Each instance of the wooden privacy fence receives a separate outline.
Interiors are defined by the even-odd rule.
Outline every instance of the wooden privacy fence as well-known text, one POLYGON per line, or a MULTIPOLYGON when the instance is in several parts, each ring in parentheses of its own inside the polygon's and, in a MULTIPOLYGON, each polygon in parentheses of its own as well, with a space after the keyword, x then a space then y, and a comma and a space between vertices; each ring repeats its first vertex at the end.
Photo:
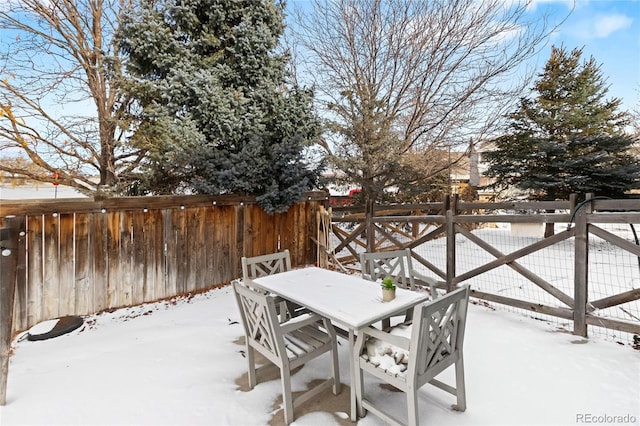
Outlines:
MULTIPOLYGON (((570 321, 575 334, 587 336, 587 326, 597 326, 632 334, 640 335, 640 289, 638 273, 640 266, 640 245, 604 229, 603 224, 623 224, 632 228, 634 223, 640 223, 640 200, 615 200, 590 197, 585 202, 576 203, 576 195, 569 200, 549 202, 470 203, 447 197, 443 202, 408 205, 375 205, 371 203, 364 208, 338 207, 321 213, 321 222, 326 234, 321 239, 325 262, 344 269, 357 266, 360 252, 392 250, 410 247, 415 262, 441 283, 441 287, 450 290, 464 282, 472 283, 472 296, 493 302, 570 321), (596 269, 600 267, 599 262, 590 262, 590 240, 604 241, 638 261, 622 287, 594 291, 596 269), (501 223, 515 226, 519 224, 563 224, 552 236, 533 238, 524 246, 515 248, 510 252, 503 251, 474 231, 501 223), (522 262, 525 257, 543 256, 550 247, 569 244, 573 262, 570 273, 554 271, 548 277, 522 262), (506 268, 513 273, 514 286, 529 285, 545 297, 524 299, 504 295, 503 289, 489 290, 483 278, 499 268, 506 268), (484 252, 486 259, 481 261, 473 256, 461 256, 457 251, 461 240, 472 244, 484 252), (625 313, 622 318, 607 316, 613 308, 625 313), (563 287, 558 284, 568 280, 572 281, 563 287)), ((552 259, 541 259, 551 268, 552 259)))
MULTIPOLYGON (((7 221, 6 216, 22 217, 25 236, 22 252, 17 253, 17 269, 12 333, 27 329, 41 321, 68 315, 85 315, 119 307, 129 306, 192 292, 198 292, 229 281, 241 275, 241 256, 253 256, 289 249, 293 265, 316 262, 316 245, 310 238, 316 231, 317 206, 326 202, 327 196, 325 192, 312 192, 301 202, 294 205, 285 213, 268 215, 257 205, 253 197, 231 196, 172 196, 111 198, 98 201, 82 199, 32 200, 15 202, 3 201, 0 207, 0 225, 7 221)), ((6 317, 9 306, 4 306, 0 317, 6 317)))
POLYGON ((13 328, 13 317, 12 313, 15 299, 16 281, 16 273, 18 265, 19 254, 24 242, 23 223, 23 218, 15 217, 7 217, 0 229, 0 406, 6 404, 6 390, 8 370, 13 328))

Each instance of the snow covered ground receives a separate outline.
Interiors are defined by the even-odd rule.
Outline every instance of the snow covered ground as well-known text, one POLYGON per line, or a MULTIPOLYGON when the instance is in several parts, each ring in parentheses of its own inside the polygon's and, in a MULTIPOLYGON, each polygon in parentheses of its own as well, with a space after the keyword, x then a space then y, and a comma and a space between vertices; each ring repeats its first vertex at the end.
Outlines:
MULTIPOLYGON (((123 309, 86 318, 84 326, 66 335, 43 341, 16 340, 9 368, 6 406, 0 407, 0 425, 256 425, 277 424, 282 415, 279 401, 281 390, 279 378, 260 383, 253 391, 246 390, 246 363, 240 338, 243 334, 231 288, 227 286, 192 297, 123 309)), ((465 360, 468 408, 464 413, 450 411, 453 397, 429 385, 420 389, 420 424, 431 425, 533 425, 640 424, 640 351, 595 337, 587 340, 555 329, 552 325, 509 312, 491 310, 472 303, 469 313, 465 346, 465 360)), ((346 409, 308 412, 303 405, 296 413, 295 425, 331 425, 348 424, 346 409)), ((293 390, 302 390, 310 380, 328 377, 329 361, 325 355, 307 364, 293 376, 293 390)), ((367 376, 364 389, 389 404, 405 407, 402 394, 384 389, 367 376)), ((341 382, 345 384, 339 398, 341 407, 348 407, 349 366, 346 342, 340 341, 341 382)), ((383 425, 372 414, 358 421, 358 426, 383 425)))
MULTIPOLYGON (((123 309, 86 318, 84 326, 68 334, 53 339, 33 342, 17 337, 9 369, 6 406, 0 407, 0 425, 255 425, 280 424, 282 420, 280 380, 276 377, 248 391, 246 384, 246 363, 239 315, 230 286, 196 296, 123 309)), ((531 425, 640 424, 640 352, 598 335, 587 340, 567 333, 555 325, 518 314, 471 304, 469 313, 465 346, 465 360, 468 409, 463 413, 451 411, 452 396, 430 386, 420 389, 420 423, 429 425, 531 425)), ((341 379, 346 386, 337 398, 327 395, 296 410, 296 425, 348 425, 349 387, 349 366, 346 341, 340 345, 341 379)), ((82 197, 74 189, 42 186, 36 189, 0 187, 0 199, 57 198, 82 197)), ((307 364, 293 376, 294 391, 304 389, 309 381, 328 376, 329 362, 326 356, 307 364)), ((366 377, 365 390, 388 405, 406 407, 403 395, 380 387, 372 378, 366 377)), ((358 421, 358 426, 383 425, 372 414, 358 421)), ((617 266, 612 266, 607 276, 611 279, 617 266)), ((452 372, 446 372, 444 378, 453 378, 452 372)), ((633 279, 625 285, 636 286, 633 279)))

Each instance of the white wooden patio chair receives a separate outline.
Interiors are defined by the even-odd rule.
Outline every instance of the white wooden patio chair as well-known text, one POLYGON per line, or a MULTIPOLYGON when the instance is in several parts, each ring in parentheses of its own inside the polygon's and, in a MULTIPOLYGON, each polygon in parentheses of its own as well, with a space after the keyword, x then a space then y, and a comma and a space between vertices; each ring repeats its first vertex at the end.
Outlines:
MULTIPOLYGON (((241 261, 242 265, 243 277, 244 282, 247 283, 251 280, 260 277, 288 271, 292 269, 289 249, 285 251, 252 257, 242 257, 241 261)), ((305 312, 301 307, 289 301, 281 300, 278 311, 281 321, 282 321, 305 312)))
MULTIPOLYGON (((360 254, 361 270, 363 278, 374 281, 381 280, 387 277, 391 277, 397 286, 414 291, 416 288, 416 279, 421 282, 429 285, 432 299, 438 298, 438 293, 436 287, 436 281, 432 278, 428 277, 417 272, 413 268, 412 258, 410 249, 378 252, 365 252, 360 254)), ((390 319, 382 321, 382 328, 385 329, 390 326, 390 319)), ((412 310, 408 310, 404 322, 410 321, 412 310)))
POLYGON ((406 289, 415 290, 416 280, 420 282, 428 284, 433 299, 437 298, 436 281, 432 278, 424 275, 414 270, 412 258, 410 249, 377 252, 369 252, 361 253, 361 267, 363 278, 374 280, 390 277, 396 282, 396 285, 406 289))
POLYGON ((367 399, 363 392, 365 371, 406 393, 407 399, 408 425, 418 425, 418 389, 428 382, 455 396, 457 400, 453 408, 459 411, 466 411, 466 400, 463 357, 463 345, 470 286, 466 285, 435 300, 424 302, 414 308, 413 319, 410 332, 410 339, 400 335, 387 333, 372 327, 366 328, 358 339, 355 350, 359 355, 357 363, 356 395, 360 416, 364 416, 366 409, 392 425, 403 425, 397 416, 381 410, 374 402, 367 399), (406 363, 406 370, 399 373, 397 369, 388 368, 384 370, 385 362, 379 363, 369 350, 362 350, 369 345, 387 348, 396 355, 395 359, 402 358, 406 363), (452 365, 455 365, 455 387, 436 379, 436 376, 452 365))
POLYGON ((254 290, 237 280, 232 283, 240 312, 245 333, 249 386, 253 389, 257 383, 257 374, 265 368, 276 366, 280 369, 285 421, 287 425, 294 420, 294 408, 309 400, 331 386, 336 396, 340 391, 340 382, 336 335, 335 331, 329 320, 314 314, 302 315, 280 324, 276 311, 277 297, 254 290), (331 353, 332 376, 294 399, 291 390, 291 371, 301 365, 327 352, 331 353), (256 368, 254 351, 258 352, 272 363, 256 368))
POLYGON ((289 250, 283 250, 285 251, 252 257, 242 257, 241 262, 242 262, 243 280, 252 279, 264 276, 287 271, 292 270, 289 250))

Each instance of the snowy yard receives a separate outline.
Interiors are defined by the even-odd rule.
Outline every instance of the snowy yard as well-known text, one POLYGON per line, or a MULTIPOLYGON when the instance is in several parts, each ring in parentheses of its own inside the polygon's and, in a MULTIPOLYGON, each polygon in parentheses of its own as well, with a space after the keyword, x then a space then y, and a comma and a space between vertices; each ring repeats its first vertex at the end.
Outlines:
MULTIPOLYGON (((280 378, 260 383, 254 390, 248 392, 242 328, 231 287, 227 286, 192 297, 160 302, 87 317, 83 327, 55 339, 33 342, 18 338, 10 361, 6 405, 0 408, 0 425, 261 425, 282 423, 280 378)), ((640 424, 640 352, 596 332, 587 340, 567 333, 558 321, 545 322, 520 314, 472 304, 469 311, 465 344, 465 360, 468 410, 463 413, 451 411, 452 396, 430 386, 421 388, 420 419, 424 425, 533 425, 640 424)), ((331 393, 296 410, 296 425, 348 425, 349 389, 349 365, 346 341, 340 341, 341 380, 345 385, 340 396, 334 397, 331 393)), ((294 391, 303 389, 310 381, 328 376, 329 359, 325 356, 308 363, 293 376, 294 391)), ((365 390, 404 410, 406 404, 402 394, 383 389, 367 376, 365 390)), ((545 266, 552 259, 556 277, 548 278, 556 284, 571 276, 565 264, 572 266, 571 258, 561 264, 554 263, 569 256, 554 254, 545 256, 545 266)), ((623 290, 637 287, 636 258, 623 263, 631 271, 620 286, 623 290)), ((0 199, 30 198, 17 189, 0 188, 0 199)), ((468 259, 480 259, 464 239, 459 239, 460 255, 468 259)), ((621 268, 617 265, 606 269, 602 279, 610 286, 621 268)), ((370 414, 358 422, 358 426, 381 425, 381 421, 370 414)), ((500 241, 514 243, 511 239, 496 239, 493 244, 507 252, 514 249, 500 246, 500 241)), ((442 247, 430 247, 429 255, 445 255, 442 247)), ((503 285, 505 278, 494 276, 494 285, 503 285)), ((432 259, 437 264, 444 267, 444 260, 432 259)), ((74 196, 61 190, 57 196, 74 196)))
MULTIPOLYGON (((263 382, 250 392, 246 387, 246 363, 240 338, 243 334, 231 287, 227 286, 194 297, 150 304, 89 317, 80 329, 58 338, 34 342, 23 340, 16 342, 9 370, 6 406, 0 408, 0 425, 262 425, 282 423, 279 378, 263 382)), ((588 340, 557 330, 551 325, 519 315, 471 304, 468 318, 465 351, 468 410, 463 413, 450 411, 453 397, 431 386, 421 388, 420 410, 421 424, 430 425, 571 425, 626 419, 628 424, 640 424, 640 351, 595 337, 588 340)), ((296 425, 351 424, 347 419, 349 388, 345 386, 337 398, 328 393, 326 400, 315 401, 296 410, 296 425)), ((294 375, 294 391, 303 389, 309 381, 328 375, 329 357, 321 357, 306 365, 294 375)), ((368 377, 364 388, 385 398, 386 403, 404 407, 403 394, 382 389, 368 377)), ((346 341, 341 341, 340 352, 341 381, 349 386, 349 367, 346 341)), ((369 415, 357 423, 361 426, 382 424, 376 417, 369 415)))

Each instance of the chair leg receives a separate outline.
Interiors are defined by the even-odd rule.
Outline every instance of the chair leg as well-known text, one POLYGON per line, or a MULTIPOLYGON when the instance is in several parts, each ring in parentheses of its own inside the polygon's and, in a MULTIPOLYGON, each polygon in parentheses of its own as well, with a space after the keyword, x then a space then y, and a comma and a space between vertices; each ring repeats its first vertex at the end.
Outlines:
POLYGON ((464 372, 464 365, 462 353, 461 353, 459 358, 455 364, 456 386, 456 391, 457 403, 454 409, 458 411, 466 411, 466 394, 464 372))
POLYGON ((391 327, 390 318, 386 318, 381 321, 381 330, 387 330, 391 327))
POLYGON ((286 302, 284 301, 283 301, 279 303, 278 308, 279 317, 280 323, 284 323, 285 322, 290 318, 290 315, 288 307, 286 302))
POLYGON ((281 376, 283 395, 284 416, 285 424, 289 425, 294 419, 294 415, 293 398, 291 390, 291 374, 288 366, 283 366, 281 369, 281 376))
POLYGON ((249 388, 252 389, 256 386, 257 382, 256 371, 254 350, 251 346, 247 345, 246 348, 246 353, 248 364, 248 376, 249 388))
POLYGON ((334 380, 333 387, 333 391, 334 395, 338 395, 341 390, 341 386, 339 368, 339 363, 337 347, 337 342, 334 338, 333 347, 331 351, 332 357, 332 361, 333 382, 334 380))
POLYGON ((329 319, 323 318, 323 325, 325 329, 332 339, 331 357, 331 361, 333 382, 333 391, 334 395, 338 395, 341 391, 341 387, 339 369, 339 363, 337 345, 337 335, 329 319))
POLYGON ((405 319, 404 322, 408 324, 412 322, 413 318, 413 309, 410 309, 406 311, 405 319))
POLYGON ((364 385, 363 370, 357 365, 353 366, 358 369, 358 370, 355 376, 355 383, 351 386, 355 386, 357 414, 357 417, 364 417, 366 413, 364 408, 362 404, 363 398, 363 391, 364 385))
POLYGON ((410 387, 412 388, 407 389, 406 393, 407 397, 408 419, 408 426, 418 426, 418 410, 417 389, 414 387, 410 387))

